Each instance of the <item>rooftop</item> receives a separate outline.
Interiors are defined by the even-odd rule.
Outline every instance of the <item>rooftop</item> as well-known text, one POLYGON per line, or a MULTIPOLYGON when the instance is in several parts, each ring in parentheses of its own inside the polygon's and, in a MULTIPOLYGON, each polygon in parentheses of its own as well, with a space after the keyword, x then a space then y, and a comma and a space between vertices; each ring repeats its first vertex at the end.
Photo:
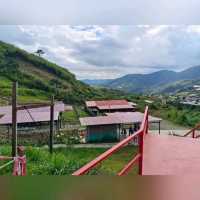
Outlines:
MULTIPOLYGON (((17 123, 25 123, 42 122, 46 122, 50 121, 50 112, 34 112, 30 111, 28 112, 25 110, 19 110, 17 114, 17 123)), ((0 118, 0 125, 12 124, 12 114, 7 114, 0 118)), ((55 112, 54 115, 54 120, 58 120, 59 112, 55 112)))
MULTIPOLYGON (((104 125, 115 124, 122 124, 137 123, 141 123, 143 119, 144 115, 143 113, 139 112, 116 112, 114 113, 107 113, 107 116, 88 117, 80 118, 80 121, 81 125, 86 126, 104 125)), ((160 122, 162 119, 150 116, 149 117, 149 122, 153 123, 154 122, 160 122)))
POLYGON ((105 100, 101 101, 86 101, 86 105, 88 108, 95 107, 96 107, 101 110, 112 109, 130 109, 137 105, 136 104, 132 102, 128 102, 127 100, 105 100))
MULTIPOLYGON (((31 112, 50 112, 50 106, 45 106, 47 105, 41 106, 43 105, 32 104, 34 105, 25 105, 24 108, 25 110, 25 108, 29 110, 31 112)), ((58 112, 63 112, 63 111, 72 109, 72 106, 68 106, 66 105, 62 102, 56 102, 54 108, 55 111, 58 112)), ((12 111, 12 106, 4 106, 0 107, 0 115, 4 115, 10 113, 11 115, 12 111)))
MULTIPOLYGON (((25 108, 17 111, 17 122, 20 123, 24 123, 41 122, 45 122, 50 121, 50 106, 44 106, 32 105, 28 105, 23 107, 25 108)), ((12 106, 2 106, 4 107, 0 107, 0 125, 12 124, 12 106)), ((54 112, 54 120, 58 120, 59 113, 67 110, 71 110, 72 108, 71 106, 67 106, 62 102, 57 102, 55 103, 54 112)))

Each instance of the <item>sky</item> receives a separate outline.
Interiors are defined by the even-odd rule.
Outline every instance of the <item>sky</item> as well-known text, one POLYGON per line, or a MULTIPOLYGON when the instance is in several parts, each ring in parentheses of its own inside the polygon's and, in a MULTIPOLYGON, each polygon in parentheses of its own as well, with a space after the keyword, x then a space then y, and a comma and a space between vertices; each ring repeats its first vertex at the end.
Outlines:
POLYGON ((175 0, 171 1, 167 0, 105 0, 42 0, 2 0, 0 4, 0 24, 43 24, 47 25, 56 24, 84 25, 93 24, 105 25, 116 24, 122 25, 129 24, 200 24, 200 14, 199 10, 200 4, 200 0, 175 0))
POLYGON ((44 57, 66 68, 76 75, 77 79, 113 79, 128 74, 143 73, 149 73, 161 70, 169 70, 180 71, 192 66, 200 65, 200 25, 101 25, 84 25, 80 26, 62 25, 49 26, 29 25, 0 25, 0 40, 13 44, 32 53, 39 49, 43 49, 45 53, 44 57))

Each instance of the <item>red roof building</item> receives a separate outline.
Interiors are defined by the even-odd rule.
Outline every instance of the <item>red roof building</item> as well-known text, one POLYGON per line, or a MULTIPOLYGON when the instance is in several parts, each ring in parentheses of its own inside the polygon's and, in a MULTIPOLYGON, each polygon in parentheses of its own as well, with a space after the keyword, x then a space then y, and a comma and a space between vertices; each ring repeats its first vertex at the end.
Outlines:
POLYGON ((136 105, 136 104, 132 102, 128 102, 127 100, 104 100, 102 101, 86 101, 86 106, 88 109, 90 111, 96 114, 99 112, 101 113, 110 112, 119 112, 123 111, 124 112, 128 112, 135 111, 136 105))

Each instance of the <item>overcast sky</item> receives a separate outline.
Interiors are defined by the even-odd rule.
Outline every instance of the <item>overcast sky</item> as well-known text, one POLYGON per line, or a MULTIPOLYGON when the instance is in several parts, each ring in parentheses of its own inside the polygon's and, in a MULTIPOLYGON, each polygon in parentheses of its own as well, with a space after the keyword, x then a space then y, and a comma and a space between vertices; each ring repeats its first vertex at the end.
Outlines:
POLYGON ((148 73, 163 69, 179 71, 195 65, 200 65, 200 26, 165 26, 163 25, 155 26, 142 25, 120 26, 40 26, 8 26, 0 25, 0 40, 11 43, 32 53, 41 47, 46 53, 44 57, 68 69, 75 74, 78 79, 101 79, 114 78, 132 73, 148 73))

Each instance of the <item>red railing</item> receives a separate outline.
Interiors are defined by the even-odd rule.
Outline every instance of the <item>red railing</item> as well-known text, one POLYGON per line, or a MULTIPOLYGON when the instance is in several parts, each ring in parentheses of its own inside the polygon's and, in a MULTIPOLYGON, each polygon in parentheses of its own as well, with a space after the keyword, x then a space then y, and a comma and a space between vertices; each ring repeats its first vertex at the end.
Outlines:
POLYGON ((143 120, 141 126, 139 130, 132 135, 126 138, 96 158, 78 170, 73 173, 72 175, 77 176, 84 175, 88 173, 89 171, 112 155, 120 149, 131 142, 135 137, 138 137, 139 141, 139 151, 135 157, 126 165, 124 167, 118 174, 119 176, 128 174, 128 173, 136 163, 139 163, 139 174, 142 175, 143 163, 143 158, 144 140, 145 134, 149 133, 148 132, 148 107, 146 107, 143 120))
POLYGON ((19 149, 21 148, 19 146, 18 149, 19 155, 15 157, 1 156, 0 157, 0 161, 9 161, 4 164, 0 166, 0 170, 1 170, 7 167, 8 166, 13 164, 13 168, 12 175, 15 176, 25 176, 26 174, 26 156, 24 154, 23 150, 19 149))
POLYGON ((200 136, 200 135, 196 135, 196 131, 200 128, 200 124, 197 125, 192 129, 185 134, 183 135, 173 134, 174 136, 185 137, 190 136, 191 134, 192 138, 199 138, 200 136))

